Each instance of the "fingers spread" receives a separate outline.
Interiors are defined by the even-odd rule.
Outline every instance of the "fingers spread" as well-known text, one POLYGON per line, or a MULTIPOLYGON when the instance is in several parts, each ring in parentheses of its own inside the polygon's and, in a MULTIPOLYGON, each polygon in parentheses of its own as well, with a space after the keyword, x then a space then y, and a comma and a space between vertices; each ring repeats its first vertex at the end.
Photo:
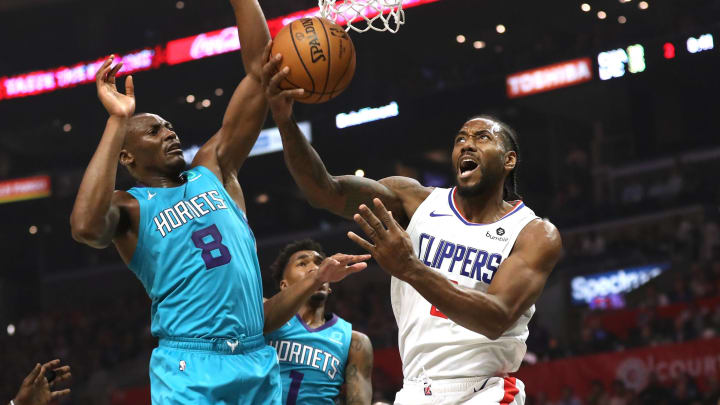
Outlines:
POLYGON ((376 232, 360 214, 354 214, 353 219, 360 227, 367 236, 374 241, 376 241, 376 232))
POLYGON ((113 67, 108 74, 107 79, 109 82, 114 84, 116 75, 121 68, 122 68, 123 64, 124 63, 120 62, 113 67))
POLYGON ((55 391, 51 393, 51 398, 54 399, 62 397, 67 395, 71 392, 70 389, 63 389, 65 390, 55 391))
POLYGON ((373 201, 375 207, 374 212, 388 230, 390 230, 394 223, 388 211, 382 202, 379 198, 375 198, 373 201))
POLYGON ((362 262, 360 263, 356 263, 352 265, 347 267, 346 269, 351 275, 351 273, 355 273, 363 270, 368 267, 366 262, 362 262))
POLYGON ((348 232, 347 235, 349 239, 350 239, 359 246, 372 254, 374 250, 374 245, 373 245, 364 239, 353 232, 348 232))
POLYGON ((110 65, 114 59, 114 55, 112 55, 107 59, 103 62, 103 63, 98 69, 96 73, 96 77, 95 78, 98 83, 103 79, 107 69, 110 65))
POLYGON ((33 383, 39 374, 41 369, 41 365, 38 363, 29 374, 23 381, 23 385, 28 385, 33 383))
POLYGON ((332 258, 336 260, 342 264, 346 265, 350 263, 356 263, 371 259, 371 255, 367 254, 359 255, 351 255, 339 253, 332 256, 332 258))
POLYGON ((300 88, 297 89, 285 90, 280 93, 280 97, 281 96, 288 98, 298 98, 303 96, 304 94, 304 89, 300 88))
POLYGON ((273 94, 277 94, 281 91, 280 84, 287 76, 289 74, 290 68, 286 66, 282 69, 273 75, 274 76, 270 79, 269 86, 270 90, 273 94))
POLYGON ((385 230, 383 225, 375 214, 363 203, 359 208, 359 212, 362 217, 375 231, 378 237, 380 237, 384 234, 385 230))

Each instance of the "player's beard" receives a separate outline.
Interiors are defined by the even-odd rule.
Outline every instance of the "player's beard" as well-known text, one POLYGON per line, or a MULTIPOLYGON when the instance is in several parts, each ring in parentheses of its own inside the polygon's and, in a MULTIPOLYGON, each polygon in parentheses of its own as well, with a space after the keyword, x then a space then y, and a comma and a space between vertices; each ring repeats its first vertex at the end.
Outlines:
POLYGON ((496 186, 496 184, 503 180, 503 172, 502 167, 494 168, 484 167, 480 167, 481 178, 475 185, 469 186, 461 186, 458 181, 457 188, 458 194, 465 198, 470 198, 485 194, 496 186))
POLYGON ((327 300, 328 296, 329 295, 325 292, 321 291, 317 291, 310 297, 310 301, 317 304, 321 303, 327 300))

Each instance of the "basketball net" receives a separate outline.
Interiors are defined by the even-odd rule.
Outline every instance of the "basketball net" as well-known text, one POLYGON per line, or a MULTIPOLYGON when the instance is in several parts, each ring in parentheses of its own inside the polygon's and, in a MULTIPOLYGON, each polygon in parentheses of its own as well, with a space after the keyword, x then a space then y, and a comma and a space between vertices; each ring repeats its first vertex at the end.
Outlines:
POLYGON ((344 23, 347 24, 346 31, 352 30, 362 33, 370 30, 381 31, 388 31, 392 33, 396 33, 405 21, 404 11, 402 8, 402 0, 319 0, 319 5, 322 17, 341 25, 344 23))

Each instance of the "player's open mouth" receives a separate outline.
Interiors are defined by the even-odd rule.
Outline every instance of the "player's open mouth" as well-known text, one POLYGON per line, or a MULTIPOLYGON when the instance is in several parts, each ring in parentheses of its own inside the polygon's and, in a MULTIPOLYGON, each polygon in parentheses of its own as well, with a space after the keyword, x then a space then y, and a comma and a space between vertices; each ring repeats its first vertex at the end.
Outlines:
POLYGON ((469 158, 463 158, 458 165, 458 169, 460 178, 463 179, 470 177, 478 168, 479 164, 475 161, 469 158))

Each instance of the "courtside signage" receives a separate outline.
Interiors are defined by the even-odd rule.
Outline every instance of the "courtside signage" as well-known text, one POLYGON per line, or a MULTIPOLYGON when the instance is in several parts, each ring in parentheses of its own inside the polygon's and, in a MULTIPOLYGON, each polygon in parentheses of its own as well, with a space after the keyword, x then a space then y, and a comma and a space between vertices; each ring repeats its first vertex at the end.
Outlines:
POLYGON ((47 197, 51 195, 51 186, 50 177, 46 175, 9 180, 0 182, 0 203, 6 203, 25 200, 47 197))
POLYGON ((553 90, 578 84, 592 80, 592 63, 591 59, 586 57, 554 64, 547 66, 516 73, 508 76, 506 80, 507 88, 507 94, 509 98, 516 98, 553 90))

